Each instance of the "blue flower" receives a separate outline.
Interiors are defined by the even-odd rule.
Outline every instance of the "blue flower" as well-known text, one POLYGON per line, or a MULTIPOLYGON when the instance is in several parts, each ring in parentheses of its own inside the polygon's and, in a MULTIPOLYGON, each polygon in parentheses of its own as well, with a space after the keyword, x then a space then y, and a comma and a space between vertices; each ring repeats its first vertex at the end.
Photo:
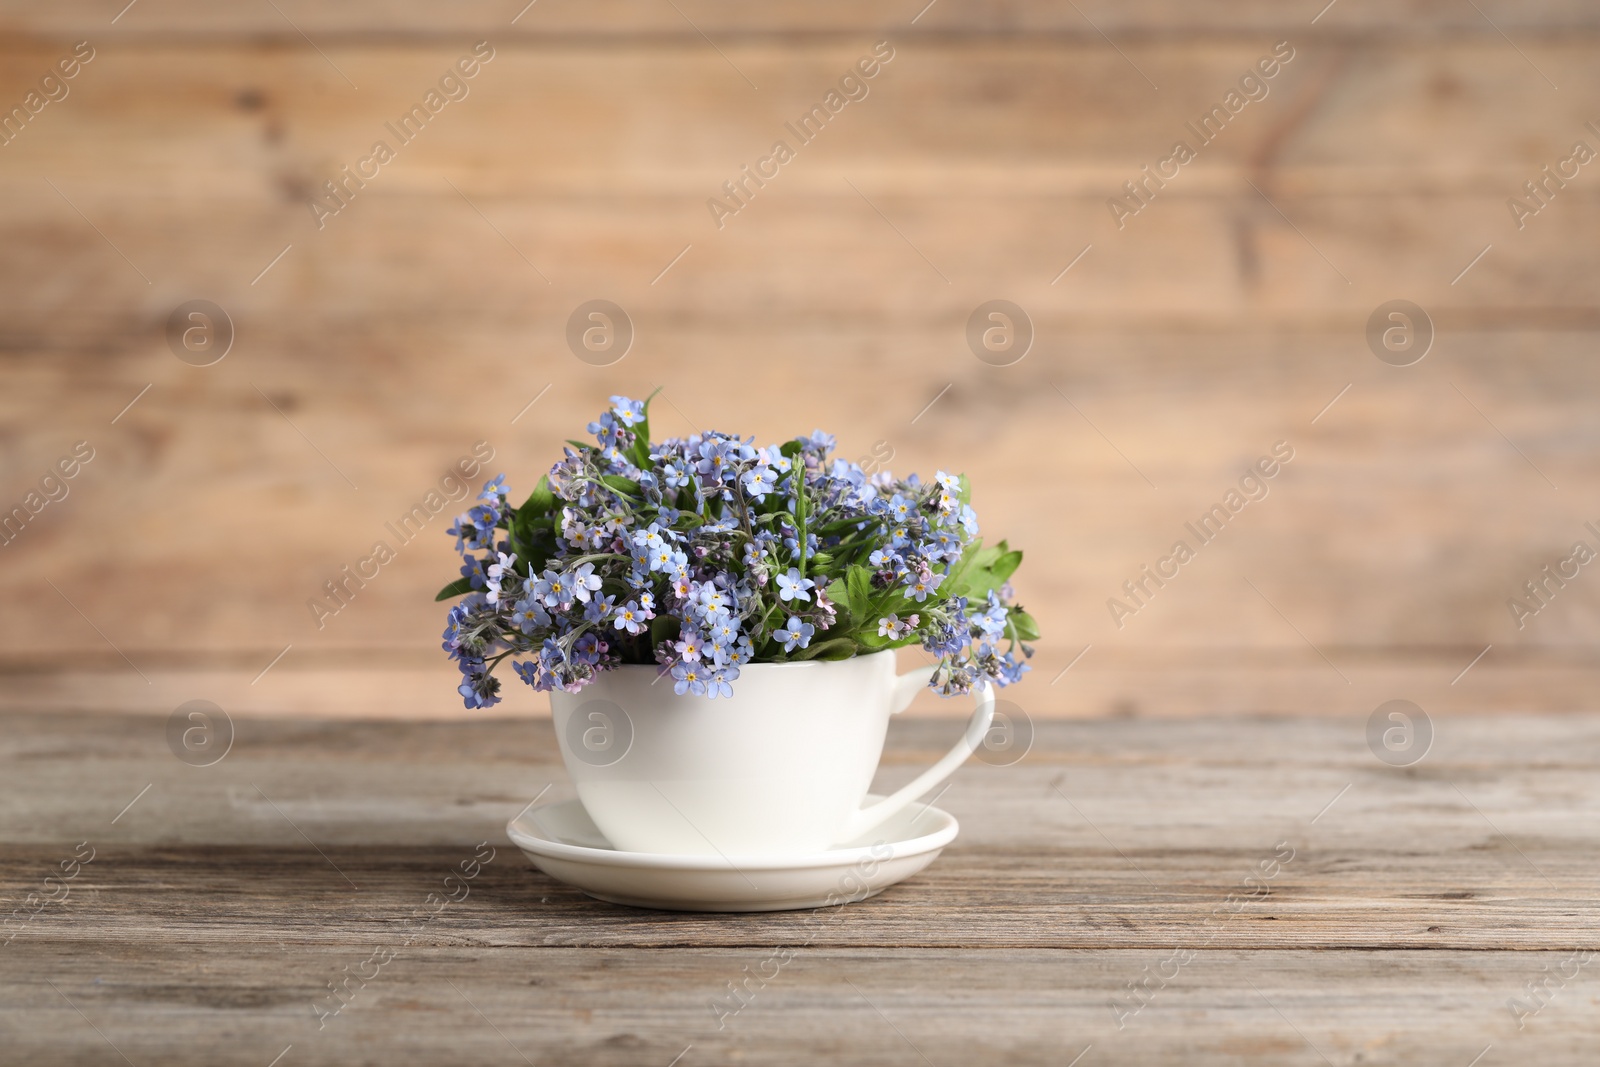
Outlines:
POLYGON ((613 405, 613 411, 618 422, 628 427, 632 427, 644 421, 645 415, 645 406, 643 401, 636 401, 620 396, 614 396, 610 398, 613 405))
POLYGON ((596 596, 586 604, 583 613, 585 621, 596 624, 601 624, 615 603, 615 596, 596 596))
POLYGON ((706 695, 714 700, 718 697, 730 698, 733 696, 731 682, 738 674, 737 668, 730 667, 725 670, 719 670, 709 677, 706 683, 706 695), (727 672, 732 671, 731 677, 727 672))
POLYGON ((787 573, 777 575, 776 579, 779 587, 779 596, 782 601, 796 600, 809 602, 811 598, 806 591, 813 588, 815 584, 811 579, 803 578, 797 568, 790 568, 787 573))
POLYGON ((502 472, 486 483, 477 499, 497 504, 502 507, 508 503, 509 491, 505 484, 505 476, 502 472))
POLYGON ((525 661, 517 661, 513 663, 513 672, 527 684, 540 691, 548 689, 548 685, 542 685, 541 671, 537 662, 525 661))
POLYGON ((708 674, 703 668, 693 664, 681 663, 673 667, 671 673, 675 680, 674 691, 677 695, 693 694, 702 696, 706 691, 705 679, 708 674))
POLYGON ((698 450, 699 458, 696 464, 698 473, 709 478, 713 482, 720 482, 724 470, 729 460, 730 445, 724 440, 714 438, 701 442, 698 450))
POLYGON ((683 660, 687 662, 696 662, 701 658, 704 642, 703 636, 696 629, 685 627, 681 630, 679 639, 673 646, 683 660))
POLYGON ((795 616, 790 616, 785 627, 775 632, 773 637, 783 642, 785 652, 793 651, 797 645, 802 649, 807 647, 810 639, 815 631, 814 627, 795 616))
POLYGON ((708 634, 719 656, 730 650, 739 636, 738 625, 727 612, 718 612, 715 618, 708 618, 707 623, 708 634))
POLYGON ((592 666, 599 663, 609 646, 597 633, 592 631, 582 634, 574 644, 573 659, 592 666))
POLYGON ((749 495, 758 502, 763 502, 768 494, 776 491, 777 474, 771 467, 763 465, 749 470, 743 475, 742 480, 749 495))
POLYGON ((907 595, 919 602, 925 602, 944 580, 944 574, 933 574, 924 567, 919 573, 909 576, 907 583, 907 595))
POLYGON ((707 583, 702 586, 697 598, 703 614, 709 616, 725 610, 730 606, 727 595, 713 584, 707 583))
POLYGON ((990 641, 997 641, 1005 635, 1008 619, 1008 610, 991 590, 989 595, 987 607, 984 612, 970 616, 970 623, 983 637, 990 641))
POLYGON ((948 623, 941 623, 924 632, 923 647, 928 651, 940 656, 960 653, 969 644, 969 635, 960 628, 948 623))
POLYGON ((878 548, 873 551, 869 557, 869 561, 875 568, 893 570, 898 571, 903 565, 903 559, 890 548, 878 548))
POLYGON ((564 609, 573 602, 573 588, 568 578, 553 571, 545 571, 535 588, 535 593, 540 596, 546 606, 564 609))
POLYGON ((933 540, 930 542, 929 553, 934 554, 935 552, 948 562, 954 563, 960 558, 964 546, 960 538, 946 530, 940 530, 934 534, 933 540))
POLYGON ((663 484, 669 488, 680 488, 689 485, 689 479, 685 469, 676 462, 669 461, 660 467, 660 477, 663 484))
POLYGON ((573 593, 579 602, 588 602, 592 594, 600 589, 602 585, 602 578, 594 573, 594 563, 584 563, 571 573, 570 580, 573 593))
POLYGON ((499 511, 487 505, 475 505, 464 514, 457 517, 455 524, 448 529, 449 533, 455 535, 457 551, 463 553, 491 548, 499 521, 499 511))
POLYGON ((533 629, 550 626, 550 617, 541 604, 535 599, 530 598, 517 601, 513 608, 512 621, 524 635, 533 633, 533 629))
POLYGON ((462 632, 470 611, 463 605, 459 604, 451 608, 447 618, 447 623, 442 636, 442 648, 449 653, 452 658, 460 657, 459 649, 463 636, 462 632))
POLYGON ((458 692, 462 697, 466 708, 472 710, 491 706, 499 702, 500 680, 488 673, 482 660, 469 663, 463 659, 461 666, 465 678, 458 688, 458 692))
POLYGON ((461 575, 469 580, 471 587, 475 589, 483 589, 487 587, 482 560, 475 557, 465 557, 465 561, 460 569, 461 575))
POLYGON ((783 454, 781 447, 774 445, 761 450, 759 462, 770 465, 778 474, 788 473, 792 468, 792 464, 789 458, 783 454))
MULTIPOLYGON (((799 553, 799 541, 792 530, 787 530, 783 539, 783 544, 786 550, 791 556, 798 557, 799 553)), ((806 558, 816 555, 819 543, 816 533, 807 533, 806 558)))
POLYGON ((620 608, 616 609, 614 623, 615 629, 624 629, 630 634, 638 634, 646 628, 642 610, 635 601, 630 600, 620 608))
POLYGON ((624 430, 615 417, 610 411, 602 414, 598 421, 587 424, 587 432, 595 436, 598 443, 605 452, 609 453, 614 452, 624 430))
MULTIPOLYGON (((1015 658, 1014 653, 1008 651, 1000 660, 996 677, 997 685, 1001 687, 1020 681, 1023 674, 1033 669, 1015 658)), ((1023 646, 1026 652, 1027 646, 1023 646)))

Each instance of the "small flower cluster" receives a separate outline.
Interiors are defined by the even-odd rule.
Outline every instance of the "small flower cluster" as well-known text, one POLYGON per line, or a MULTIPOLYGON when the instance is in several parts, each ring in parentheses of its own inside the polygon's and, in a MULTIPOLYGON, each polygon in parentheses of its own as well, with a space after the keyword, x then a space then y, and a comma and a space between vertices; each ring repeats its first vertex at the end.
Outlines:
POLYGON ((856 464, 830 456, 835 439, 821 432, 763 449, 738 436, 711 432, 651 443, 647 402, 613 396, 612 407, 587 427, 597 444, 569 447, 524 504, 513 509, 502 474, 487 483, 475 504, 450 527, 463 561, 461 577, 441 591, 439 599, 462 597, 449 613, 443 645, 464 676, 459 690, 468 708, 488 707, 500 699, 495 667, 509 657, 516 675, 538 690, 578 691, 600 672, 624 663, 655 663, 681 695, 729 696, 744 663, 846 658, 919 641, 940 658, 931 686, 947 696, 986 682, 1004 686, 1020 679, 1037 633, 1032 618, 1013 605, 1009 579, 1022 557, 1004 544, 983 548, 965 479, 939 472, 932 483, 867 474, 856 464))

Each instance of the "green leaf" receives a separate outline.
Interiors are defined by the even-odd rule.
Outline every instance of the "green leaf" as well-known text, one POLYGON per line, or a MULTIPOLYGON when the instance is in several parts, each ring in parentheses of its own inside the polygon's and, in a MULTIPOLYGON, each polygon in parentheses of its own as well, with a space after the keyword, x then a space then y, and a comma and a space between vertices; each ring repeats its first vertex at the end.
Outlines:
POLYGON ((983 549, 981 539, 975 539, 966 546, 961 557, 950 569, 938 592, 942 598, 966 595, 965 590, 966 577, 973 565, 976 557, 983 549))
MULTIPOLYGON (((963 588, 951 594, 965 596, 975 602, 985 599, 989 592, 997 590, 1004 582, 987 568, 974 568, 965 579, 963 588)), ((938 592, 943 593, 943 586, 938 592)))
POLYGON ((556 509, 556 497, 550 486, 548 476, 541 477, 536 487, 523 504, 518 510, 519 516, 530 512, 534 515, 544 515, 556 509))
POLYGON ((436 602, 458 597, 472 591, 472 586, 470 578, 464 576, 448 584, 439 591, 435 598, 436 602))
POLYGON ((621 475, 609 474, 601 476, 601 481, 609 487, 618 492, 625 495, 637 497, 640 492, 640 487, 638 482, 621 475))
POLYGON ((649 633, 652 647, 659 645, 663 641, 676 638, 680 630, 680 621, 670 615, 660 614, 650 621, 649 633))
POLYGON ((1005 553, 996 560, 989 568, 992 574, 1002 582, 1007 581, 1015 572, 1023 559, 1023 553, 1019 550, 1013 550, 1005 553))
POLYGON ((784 456, 792 459, 800 453, 804 446, 804 441, 800 439, 793 439, 780 446, 779 451, 784 456))
POLYGON ((871 582, 872 572, 869 568, 859 565, 851 565, 846 573, 847 602, 851 614, 864 622, 869 621, 865 617, 871 610, 873 600, 871 582))
POLYGON ((810 531, 821 536, 828 536, 838 534, 855 529, 867 521, 859 516, 830 522, 810 531))
POLYGON ((1006 543, 1002 541, 997 545, 984 548, 975 554, 972 565, 977 568, 988 569, 1007 551, 1006 543))
POLYGON ((1019 609, 1012 609, 1007 616, 1016 638, 1023 641, 1037 641, 1041 638, 1036 622, 1030 614, 1019 609))
POLYGON ((541 478, 535 489, 515 513, 510 527, 512 543, 519 560, 519 573, 526 575, 541 571, 554 549, 554 534, 560 502, 551 489, 547 476, 541 478))

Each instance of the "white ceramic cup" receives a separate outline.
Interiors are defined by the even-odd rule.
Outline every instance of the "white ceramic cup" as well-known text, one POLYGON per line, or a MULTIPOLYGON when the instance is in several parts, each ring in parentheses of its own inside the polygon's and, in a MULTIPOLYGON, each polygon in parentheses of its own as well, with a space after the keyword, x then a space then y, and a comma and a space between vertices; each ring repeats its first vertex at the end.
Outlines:
POLYGON ((745 665, 727 699, 675 693, 671 675, 659 678, 653 665, 626 665, 602 673, 579 693, 551 692, 553 719, 565 764, 588 815, 614 847, 623 851, 681 855, 766 856, 813 853, 862 837, 944 780, 981 745, 994 713, 993 689, 986 684, 973 692, 978 704, 960 741, 937 763, 887 798, 862 808, 882 753, 889 717, 905 708, 929 682, 931 666, 897 676, 892 650, 838 661, 745 665))

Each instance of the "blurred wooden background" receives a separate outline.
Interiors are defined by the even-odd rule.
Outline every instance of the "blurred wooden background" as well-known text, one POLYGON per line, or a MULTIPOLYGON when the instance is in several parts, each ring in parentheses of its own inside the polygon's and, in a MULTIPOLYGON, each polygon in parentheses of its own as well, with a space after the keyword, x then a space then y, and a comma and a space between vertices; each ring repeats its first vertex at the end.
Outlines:
MULTIPOLYGON (((1586 166, 1518 231, 1505 202, 1600 124, 1600 9, 1573 1, 1218 3, 770 3, 517 1, 210 4, 189 0, 0 6, 0 107, 12 107, 81 39, 96 55, 0 154, 1 507, 9 511, 75 441, 90 441, 95 460, 0 553, 0 705, 165 710, 197 697, 243 712, 459 715, 431 593, 456 571, 443 515, 320 631, 305 603, 361 556, 480 438, 523 492, 610 395, 664 389, 659 430, 712 426, 775 439, 826 427, 852 458, 887 443, 895 470, 965 469, 986 531, 1028 551, 1016 585, 1046 631, 1029 681, 1006 695, 1032 715, 1368 710, 1398 696, 1432 711, 1590 707, 1599 677, 1600 577, 1586 569, 1519 631, 1505 602, 1600 520, 1595 302, 1600 165, 1586 166), (1228 528, 1119 631, 1105 604, 1280 439, 1296 458, 1228 528), (882 39, 896 53, 852 104, 719 231, 705 205, 882 39), (1282 40, 1296 58, 1120 232, 1105 205, 1282 40), (495 58, 320 231, 306 202, 483 39, 495 58), (968 314, 992 297, 1021 304, 1037 330, 1029 355, 1008 368, 980 363, 963 339, 968 314), (1425 307, 1438 332, 1429 355, 1410 368, 1380 363, 1364 339, 1368 315, 1396 297, 1425 307), (625 307, 637 336, 625 360, 594 368, 567 351, 567 315, 594 297, 625 307), (197 298, 223 306, 237 333, 227 358, 206 368, 175 359, 164 334, 172 309, 197 298)), ((524 714, 545 702, 518 686, 501 710, 524 714)))

